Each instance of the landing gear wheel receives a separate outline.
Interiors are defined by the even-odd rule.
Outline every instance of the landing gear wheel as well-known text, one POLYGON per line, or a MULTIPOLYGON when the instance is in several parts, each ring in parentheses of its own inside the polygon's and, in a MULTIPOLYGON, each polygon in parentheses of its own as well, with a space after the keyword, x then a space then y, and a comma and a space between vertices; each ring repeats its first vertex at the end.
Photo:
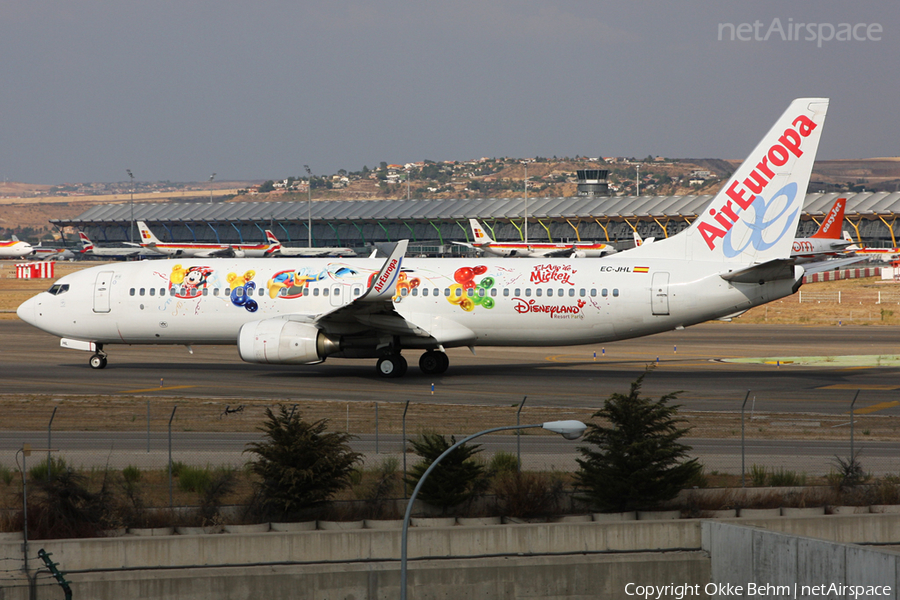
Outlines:
POLYGON ((92 369, 104 369, 107 365, 107 356, 99 354, 95 354, 90 357, 89 363, 92 369))
POLYGON ((379 359, 376 366, 377 371, 380 376, 386 378, 395 378, 402 377, 405 373, 408 367, 407 360, 398 353, 386 356, 379 359))
POLYGON ((422 372, 429 375, 436 374, 442 374, 449 368, 449 359, 444 352, 431 350, 422 354, 419 360, 419 367, 422 372))

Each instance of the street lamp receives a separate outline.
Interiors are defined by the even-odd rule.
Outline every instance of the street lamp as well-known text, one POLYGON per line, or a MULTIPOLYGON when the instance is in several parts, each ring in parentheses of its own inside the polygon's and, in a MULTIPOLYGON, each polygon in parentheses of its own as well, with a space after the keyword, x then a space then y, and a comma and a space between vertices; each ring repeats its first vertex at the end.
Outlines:
POLYGON ((423 474, 419 480, 408 501, 403 523, 401 545, 401 567, 400 600, 407 600, 407 542, 409 523, 413 505, 420 490, 428 476, 442 460, 458 447, 478 437, 495 432, 510 430, 518 430, 532 428, 542 428, 562 435, 565 439, 574 440, 580 438, 586 429, 586 424, 576 420, 565 420, 548 422, 540 424, 505 426, 485 430, 471 435, 454 444, 437 457, 423 474))
POLYGON ((304 168, 308 176, 308 247, 311 248, 312 247, 311 236, 311 194, 312 178, 311 171, 308 165, 304 165, 304 168))
POLYGON ((129 233, 129 242, 133 243, 134 214, 133 200, 134 188, 134 175, 130 169, 125 169, 131 181, 131 192, 130 203, 131 221, 129 233))
POLYGON ((526 245, 528 242, 528 190, 527 185, 528 181, 527 168, 527 161, 523 162, 525 171, 524 184, 524 190, 525 197, 524 199, 525 205, 524 214, 525 212, 524 221, 524 241, 526 245))
MULTIPOLYGON (((210 185, 213 181, 216 175, 215 171, 209 178, 210 185)), ((212 186, 210 186, 210 203, 212 203, 212 193, 213 191, 212 186)))

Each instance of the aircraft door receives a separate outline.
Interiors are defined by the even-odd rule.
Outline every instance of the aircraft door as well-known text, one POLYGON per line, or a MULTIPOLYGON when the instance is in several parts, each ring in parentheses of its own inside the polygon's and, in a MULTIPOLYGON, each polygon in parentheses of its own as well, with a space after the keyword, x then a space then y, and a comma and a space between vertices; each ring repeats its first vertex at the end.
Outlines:
POLYGON ((98 274, 95 281, 93 308, 94 313, 110 313, 110 290, 114 272, 110 271, 103 271, 98 274))
POLYGON ((340 306, 344 303, 343 300, 343 285, 331 285, 331 297, 330 301, 332 306, 340 306))
POLYGON ((652 275, 651 294, 651 306, 653 315, 669 315, 668 291, 669 277, 669 273, 665 272, 657 272, 652 275))

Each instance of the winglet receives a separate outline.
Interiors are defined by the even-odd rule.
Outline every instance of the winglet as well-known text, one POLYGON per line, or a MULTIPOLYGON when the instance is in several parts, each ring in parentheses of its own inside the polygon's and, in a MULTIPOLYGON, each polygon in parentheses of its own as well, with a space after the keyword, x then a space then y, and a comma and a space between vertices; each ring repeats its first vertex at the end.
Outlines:
POLYGON ((394 247, 389 256, 379 271, 372 279, 369 287, 365 294, 358 299, 358 302, 368 302, 389 301, 395 294, 395 285, 401 271, 402 260, 406 252, 408 244, 408 240, 400 240, 394 247))

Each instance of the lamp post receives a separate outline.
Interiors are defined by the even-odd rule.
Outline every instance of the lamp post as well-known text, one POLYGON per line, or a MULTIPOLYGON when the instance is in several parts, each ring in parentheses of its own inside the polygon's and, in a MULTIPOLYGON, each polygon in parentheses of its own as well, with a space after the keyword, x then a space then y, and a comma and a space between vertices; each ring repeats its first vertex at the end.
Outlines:
POLYGON ((527 162, 523 162, 524 167, 525 171, 524 182, 524 196, 525 194, 524 203, 524 241, 526 245, 528 242, 528 190, 527 185, 528 181, 527 168, 527 162))
POLYGON ((413 505, 420 490, 428 476, 442 460, 458 447, 478 437, 495 432, 510 430, 518 430, 532 428, 541 428, 557 433, 570 440, 579 439, 586 429, 586 424, 576 420, 565 420, 563 421, 555 421, 538 424, 507 426, 488 429, 471 435, 454 444, 437 457, 423 474, 419 480, 408 501, 403 523, 401 545, 401 567, 400 600, 407 600, 407 543, 409 523, 413 505))
POLYGON ((636 164, 636 197, 640 197, 640 164, 636 164))
POLYGON ((129 242, 133 243, 134 214, 133 200, 134 188, 134 175, 130 169, 125 169, 131 181, 131 189, 130 204, 131 220, 129 232, 129 242))
MULTIPOLYGON (((215 171, 209 178, 210 185, 213 181, 216 175, 215 171)), ((212 203, 212 191, 213 193, 212 186, 210 188, 210 203, 212 203)))
POLYGON ((304 168, 308 176, 308 247, 311 248, 312 247, 311 236, 311 196, 312 178, 311 171, 308 165, 304 165, 304 168))

